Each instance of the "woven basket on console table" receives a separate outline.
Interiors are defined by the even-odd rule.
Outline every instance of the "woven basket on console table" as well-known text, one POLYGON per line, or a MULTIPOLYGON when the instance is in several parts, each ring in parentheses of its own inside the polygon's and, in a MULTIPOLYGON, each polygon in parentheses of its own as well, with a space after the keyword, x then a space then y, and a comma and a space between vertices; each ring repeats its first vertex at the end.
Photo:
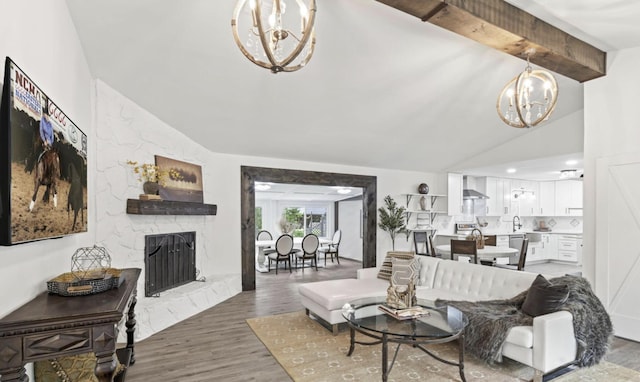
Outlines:
POLYGON ((47 288, 50 293, 65 296, 74 296, 96 294, 110 289, 119 287, 122 282, 120 269, 111 268, 107 268, 105 272, 105 276, 101 278, 91 279, 84 279, 78 280, 74 274, 70 272, 62 274, 47 282, 47 288))

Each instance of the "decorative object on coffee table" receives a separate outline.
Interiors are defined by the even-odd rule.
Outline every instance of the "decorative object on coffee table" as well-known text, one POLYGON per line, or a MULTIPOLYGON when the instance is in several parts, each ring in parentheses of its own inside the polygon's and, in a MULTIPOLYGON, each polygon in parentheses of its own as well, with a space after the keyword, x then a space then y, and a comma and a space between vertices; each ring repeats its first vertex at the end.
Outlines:
POLYGON ((421 183, 418 187, 418 193, 423 194, 428 194, 429 192, 429 186, 425 183, 421 183))

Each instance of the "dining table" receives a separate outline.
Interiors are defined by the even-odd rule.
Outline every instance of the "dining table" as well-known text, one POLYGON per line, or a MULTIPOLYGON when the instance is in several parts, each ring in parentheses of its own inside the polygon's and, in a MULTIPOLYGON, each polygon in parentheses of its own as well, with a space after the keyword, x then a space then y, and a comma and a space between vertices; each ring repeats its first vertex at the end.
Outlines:
MULTIPOLYGON (((263 273, 269 272, 268 265, 268 260, 265 254, 265 249, 270 248, 275 248, 275 244, 277 240, 255 240, 256 254, 256 271, 263 273)), ((328 238, 323 238, 319 237, 319 247, 325 245, 332 243, 332 240, 328 238)), ((301 248, 302 237, 294 237, 294 248, 301 248)))
MULTIPOLYGON (((514 248, 499 246, 495 246, 485 245, 484 248, 477 249, 478 261, 505 263, 509 263, 510 257, 518 254, 519 250, 514 248)), ((449 244, 435 246, 436 253, 441 253, 443 256, 448 255, 451 259, 451 245, 449 244)))

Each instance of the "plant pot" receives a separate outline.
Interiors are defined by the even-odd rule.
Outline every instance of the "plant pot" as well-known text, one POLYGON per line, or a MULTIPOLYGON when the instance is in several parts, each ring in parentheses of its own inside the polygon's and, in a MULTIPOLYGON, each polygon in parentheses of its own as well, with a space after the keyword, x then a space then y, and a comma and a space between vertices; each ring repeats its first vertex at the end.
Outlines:
POLYGON ((157 182, 155 182, 147 181, 143 183, 143 190, 145 194, 157 195, 159 191, 159 186, 157 182))

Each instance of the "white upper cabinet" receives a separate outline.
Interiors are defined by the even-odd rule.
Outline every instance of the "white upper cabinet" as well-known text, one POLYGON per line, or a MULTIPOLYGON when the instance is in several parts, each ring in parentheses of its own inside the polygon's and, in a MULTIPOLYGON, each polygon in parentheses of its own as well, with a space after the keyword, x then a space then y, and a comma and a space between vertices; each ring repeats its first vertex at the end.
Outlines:
POLYGON ((520 180, 511 180, 511 203, 512 215, 525 216, 533 216, 537 215, 538 203, 538 182, 534 181, 520 180))
POLYGON ((556 199, 555 208, 556 216, 582 216, 583 198, 583 182, 578 180, 564 180, 560 181, 556 181, 555 184, 556 199))
POLYGON ((456 173, 448 173, 448 189, 447 194, 448 198, 448 215, 453 216, 461 215, 463 211, 463 175, 456 173))
POLYGON ((555 215, 555 201, 556 195, 555 186, 555 182, 551 181, 539 182, 538 210, 536 214, 538 216, 551 216, 555 215))
POLYGON ((510 213, 510 203, 511 183, 509 179, 490 177, 482 177, 477 179, 477 186, 480 191, 485 193, 490 198, 486 200, 486 216, 508 216, 510 213))

